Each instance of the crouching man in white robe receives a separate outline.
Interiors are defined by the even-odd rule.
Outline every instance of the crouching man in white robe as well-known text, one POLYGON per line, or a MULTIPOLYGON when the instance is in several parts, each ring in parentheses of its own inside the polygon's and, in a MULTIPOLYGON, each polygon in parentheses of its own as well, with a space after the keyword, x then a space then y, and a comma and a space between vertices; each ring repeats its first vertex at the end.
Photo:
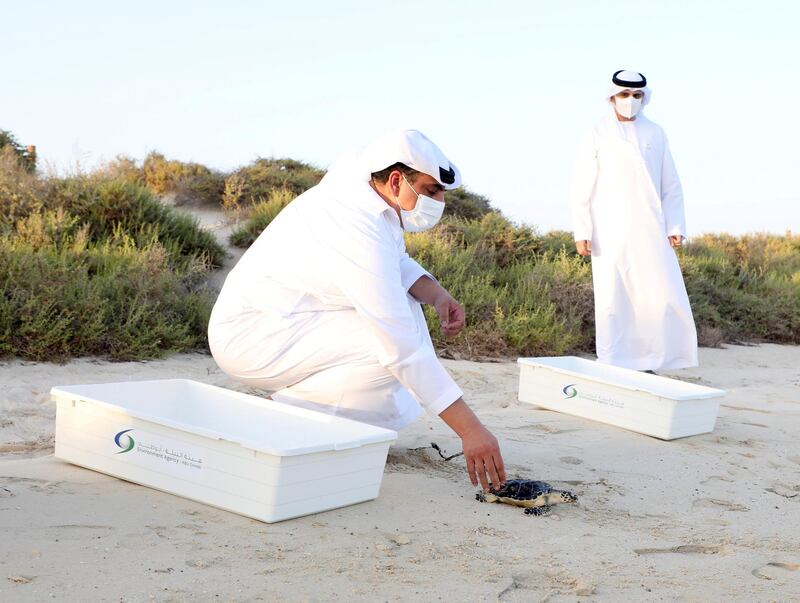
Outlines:
POLYGON ((685 236, 685 224, 682 190, 663 129, 641 114, 641 108, 650 101, 650 92, 643 74, 630 71, 617 71, 606 98, 610 105, 609 114, 589 131, 580 145, 571 190, 571 206, 577 251, 582 255, 591 254, 595 302, 597 356, 600 362, 633 369, 651 371, 697 366, 697 337, 691 309, 677 258, 672 248, 680 246, 685 236))
POLYGON ((436 280, 406 253, 403 234, 432 228, 443 214, 445 190, 460 186, 460 174, 436 145, 416 130, 391 131, 359 153, 342 157, 318 184, 290 203, 254 242, 228 276, 212 312, 209 328, 209 344, 215 361, 232 378, 273 392, 272 399, 396 430, 416 420, 423 406, 429 414, 438 415, 460 436, 470 479, 474 485, 502 484, 505 480, 504 467, 497 440, 481 423, 463 400, 463 393, 436 357, 421 307, 424 302, 436 308, 445 335, 456 335, 464 325, 464 310, 436 280))

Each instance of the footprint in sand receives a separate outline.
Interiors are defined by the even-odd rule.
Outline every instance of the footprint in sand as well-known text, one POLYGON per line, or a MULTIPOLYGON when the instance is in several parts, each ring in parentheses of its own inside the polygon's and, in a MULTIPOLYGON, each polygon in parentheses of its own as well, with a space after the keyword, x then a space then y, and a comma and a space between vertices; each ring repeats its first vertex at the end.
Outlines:
POLYGON ((758 413, 767 414, 772 414, 772 412, 768 410, 754 408, 748 407, 744 407, 722 404, 720 406, 734 410, 754 412, 758 413))
POLYGON ((723 547, 715 545, 697 545, 689 544, 687 545, 678 545, 673 547, 663 548, 652 548, 634 549, 634 552, 639 555, 667 553, 690 554, 719 554, 723 552, 723 547))
POLYGON ((559 459, 561 462, 573 465, 578 465, 583 464, 583 460, 579 458, 570 456, 564 456, 559 459))
POLYGON ((20 486, 25 487, 30 491, 51 493, 74 494, 74 490, 64 484, 66 482, 53 482, 45 480, 33 478, 0 476, 0 488, 6 492, 6 495, 13 496, 20 486))
POLYGON ((800 502, 800 484, 793 486, 789 486, 779 483, 775 483, 770 487, 765 489, 766 492, 772 493, 787 499, 791 499, 795 498, 800 502))
MULTIPOLYGON (((591 580, 573 576, 562 570, 551 568, 547 573, 548 583, 551 591, 542 601, 549 600, 551 596, 556 594, 586 597, 596 594, 596 587, 591 580)), ((510 583, 496 595, 496 601, 504 602, 522 601, 526 602, 538 599, 535 594, 541 592, 542 582, 541 576, 534 574, 527 575, 512 575, 510 583)))
POLYGON ((729 511, 742 512, 746 512, 750 510, 747 506, 720 499, 703 498, 694 501, 692 506, 711 508, 722 508, 729 511))
POLYGON ((580 431, 579 429, 573 428, 561 428, 557 426, 543 423, 537 423, 533 424, 528 424, 509 428, 509 431, 514 431, 531 432, 531 431, 540 432, 549 435, 554 435, 580 431))
POLYGON ((748 439, 739 440, 722 435, 715 437, 716 442, 723 445, 734 446, 738 446, 750 448, 754 447, 756 443, 753 439, 747 438, 748 439))
POLYGON ((51 450, 55 444, 54 436, 41 436, 34 440, 28 441, 16 441, 0 444, 0 454, 25 454, 38 453, 51 450))
POLYGON ((702 484, 706 484, 713 481, 720 481, 732 483, 736 480, 723 476, 719 476, 713 475, 700 482, 702 484))
POLYGON ((752 575, 758 578, 766 580, 773 580, 780 576, 783 571, 796 571, 800 569, 800 563, 795 563, 776 561, 767 563, 766 565, 752 570, 752 575))

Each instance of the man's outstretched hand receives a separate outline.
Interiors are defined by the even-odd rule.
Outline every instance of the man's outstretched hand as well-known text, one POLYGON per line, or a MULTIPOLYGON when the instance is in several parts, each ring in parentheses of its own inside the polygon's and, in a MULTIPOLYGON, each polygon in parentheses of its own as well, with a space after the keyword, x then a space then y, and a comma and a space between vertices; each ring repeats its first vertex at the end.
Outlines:
POLYGON ((495 488, 499 488, 506 480, 504 465, 497 440, 482 424, 478 429, 466 432, 462 437, 462 445, 467 466, 467 471, 473 486, 477 486, 479 482, 484 491, 488 491, 490 484, 495 488))
POLYGON ((498 488, 506 482, 506 477, 503 460, 497 440, 483 425, 463 400, 460 398, 438 415, 461 437, 462 447, 469 477, 474 486, 480 484, 484 491, 488 491, 490 483, 493 487, 498 488))

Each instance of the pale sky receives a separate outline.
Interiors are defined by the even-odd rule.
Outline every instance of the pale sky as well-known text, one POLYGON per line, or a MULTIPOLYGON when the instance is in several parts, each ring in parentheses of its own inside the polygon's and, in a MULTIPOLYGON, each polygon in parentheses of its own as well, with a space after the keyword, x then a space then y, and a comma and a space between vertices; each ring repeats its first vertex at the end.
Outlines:
POLYGON ((0 129, 11 130, 22 144, 37 144, 39 156, 60 170, 79 164, 89 167, 122 153, 141 160, 150 150, 228 170, 263 156, 292 157, 326 168, 341 152, 364 145, 390 127, 417 127, 435 141, 461 170, 466 186, 489 197, 507 216, 544 230, 570 227, 566 198, 576 145, 582 133, 607 110, 604 97, 611 74, 620 68, 643 72, 654 94, 646 114, 665 128, 684 187, 689 235, 705 232, 800 231, 800 74, 800 3, 790 0, 740 1, 451 1, 201 1, 73 2, 0 0, 4 47, 0 59, 0 129))

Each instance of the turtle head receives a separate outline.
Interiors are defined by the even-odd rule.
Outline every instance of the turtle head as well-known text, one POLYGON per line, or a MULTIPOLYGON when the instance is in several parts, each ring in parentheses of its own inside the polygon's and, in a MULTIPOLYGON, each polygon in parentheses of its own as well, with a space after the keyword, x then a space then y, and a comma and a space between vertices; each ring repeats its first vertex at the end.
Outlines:
POLYGON ((568 503, 576 503, 578 499, 574 493, 567 491, 561 491, 560 493, 561 501, 568 503))

